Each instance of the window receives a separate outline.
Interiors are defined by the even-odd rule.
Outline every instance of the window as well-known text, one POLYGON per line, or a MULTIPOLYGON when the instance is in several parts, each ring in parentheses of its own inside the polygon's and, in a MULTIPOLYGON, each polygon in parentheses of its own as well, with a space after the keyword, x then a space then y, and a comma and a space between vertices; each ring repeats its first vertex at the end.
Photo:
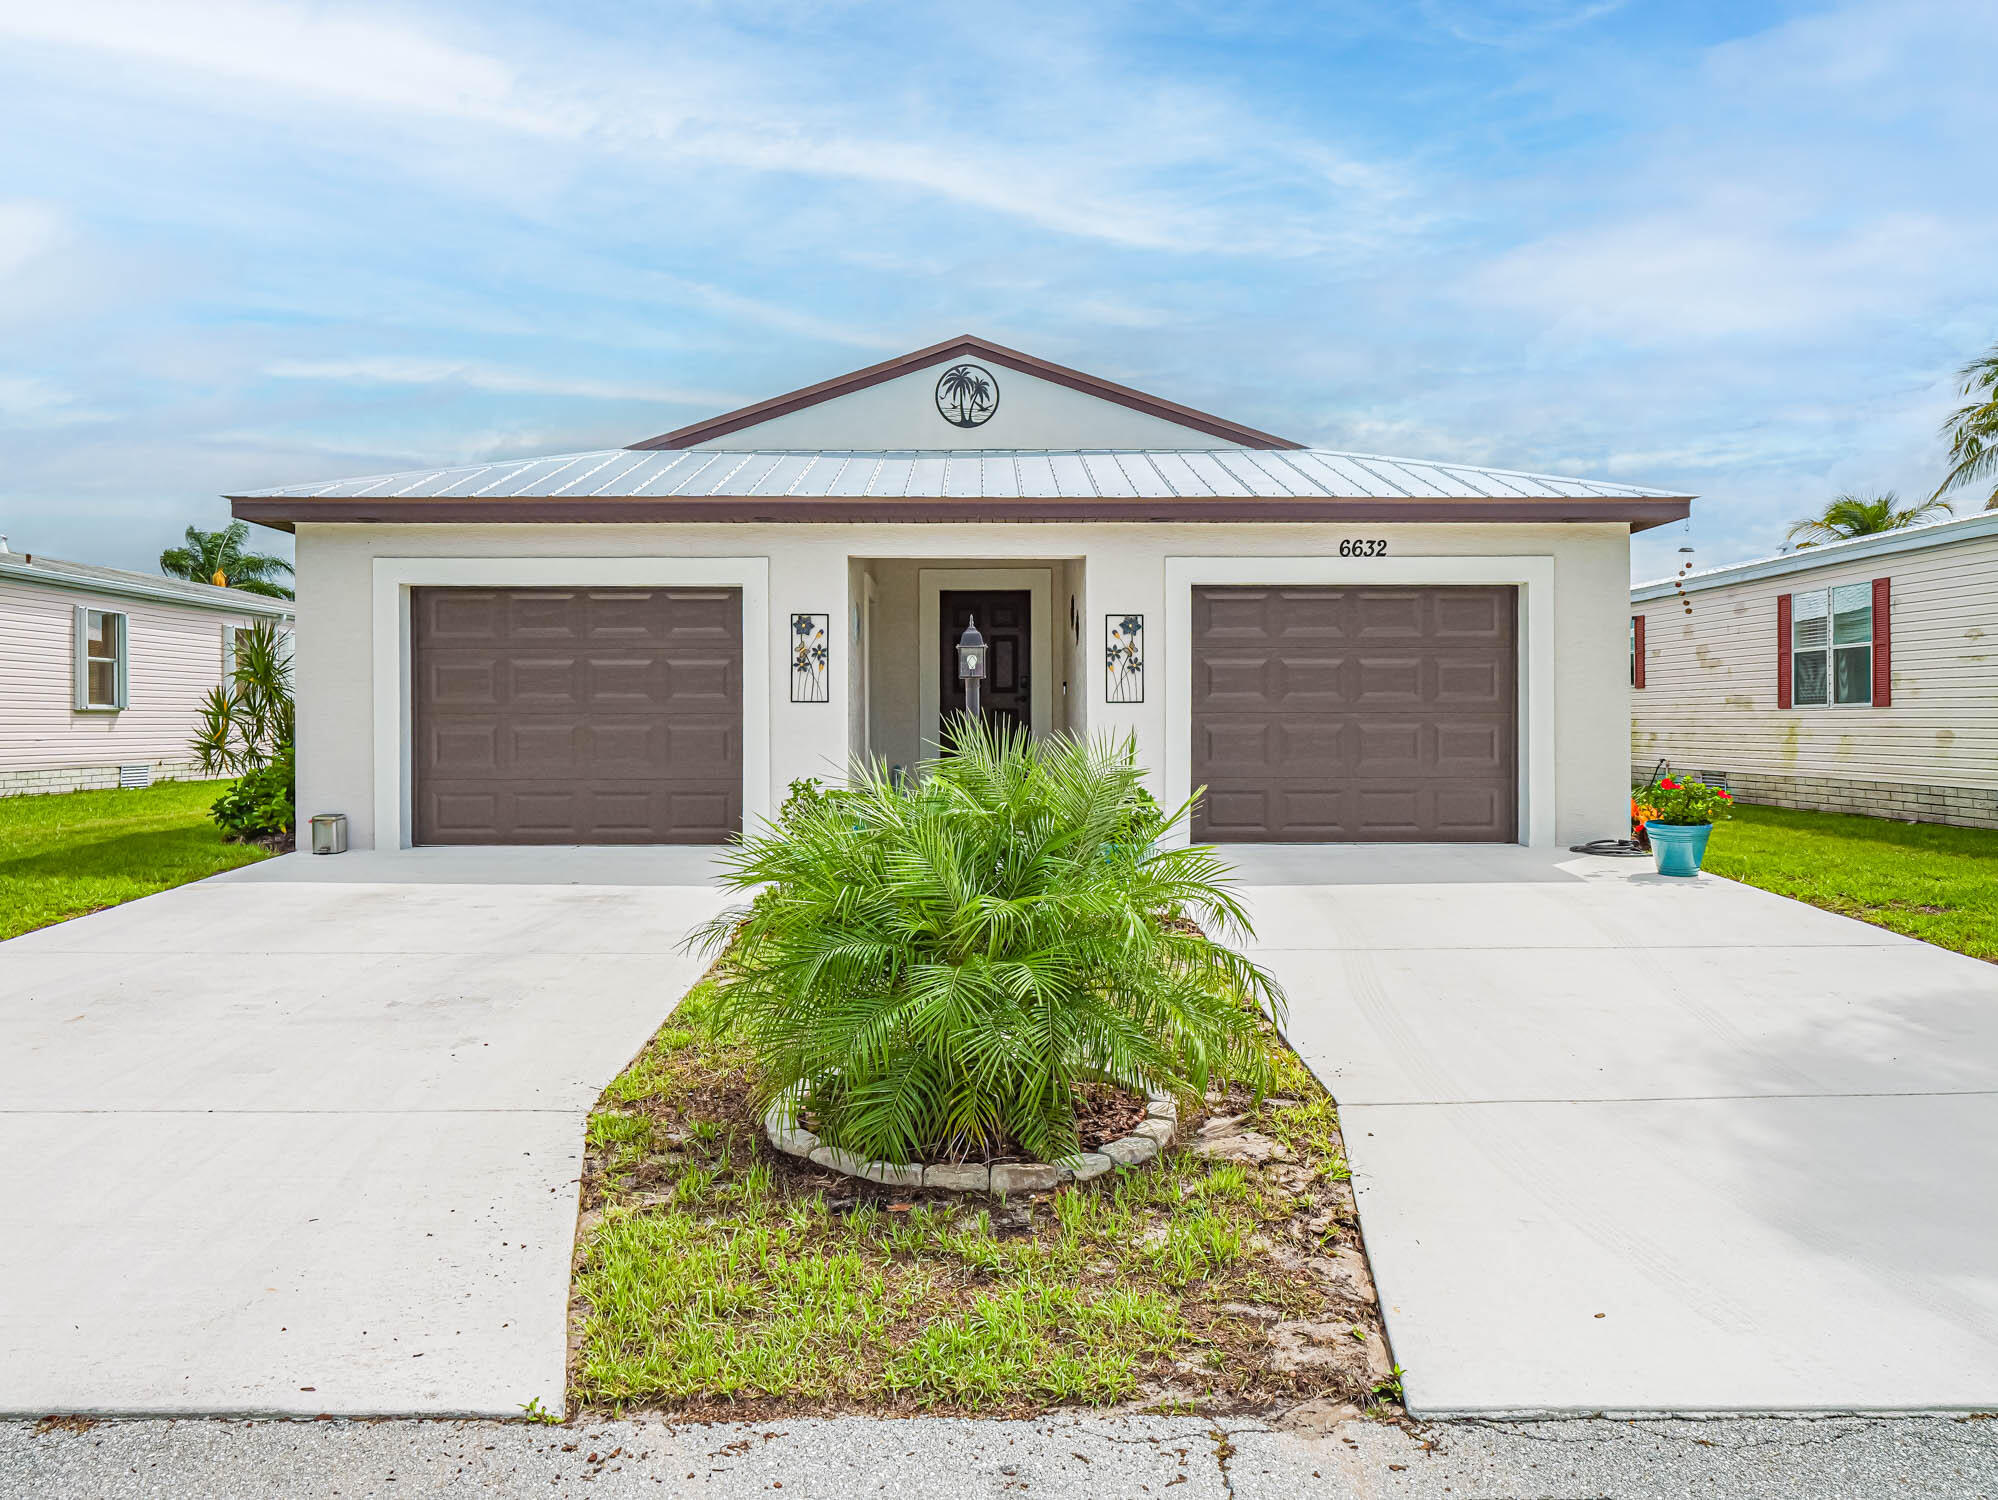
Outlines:
POLYGON ((77 646, 76 659, 75 708, 115 710, 126 707, 128 619, 124 614, 78 607, 75 612, 77 646))
POLYGON ((1873 588, 1863 583, 1795 594, 1792 609, 1792 692, 1796 706, 1870 705, 1873 698, 1873 588))
POLYGON ((1630 618, 1629 633, 1629 650, 1630 682, 1633 689, 1643 689, 1645 685, 1645 653, 1646 647, 1645 630, 1646 616, 1633 614, 1630 618))

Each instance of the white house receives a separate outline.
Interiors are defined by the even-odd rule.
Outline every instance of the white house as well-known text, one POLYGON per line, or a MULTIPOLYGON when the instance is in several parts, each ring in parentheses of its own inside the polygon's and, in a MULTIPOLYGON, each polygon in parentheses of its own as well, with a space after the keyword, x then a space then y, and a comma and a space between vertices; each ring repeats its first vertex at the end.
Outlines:
POLYGON ((1998 828, 1998 513, 1986 512, 1641 585, 1632 591, 1633 762, 1642 777, 1661 756, 1680 769, 1724 778, 1737 796, 1757 803, 1998 828))
POLYGON ((8 551, 0 538, 0 796, 132 785, 199 774, 187 746, 200 724, 200 702, 228 671, 235 633, 267 618, 288 627, 295 612, 291 602, 225 588, 8 551))
POLYGON ((1132 736, 1163 800, 1208 788, 1194 831, 1201 839, 1563 842, 1618 833, 1625 825, 1629 698, 1624 651, 1629 533, 1687 515, 1689 497, 1613 484, 1322 451, 967 336, 619 449, 286 487, 231 497, 236 516, 297 533, 300 813, 345 812, 353 846, 717 841, 773 811, 793 778, 835 775, 856 755, 908 766, 936 743, 941 716, 964 702, 952 646, 974 617, 992 653, 984 706, 1034 730, 1132 736))

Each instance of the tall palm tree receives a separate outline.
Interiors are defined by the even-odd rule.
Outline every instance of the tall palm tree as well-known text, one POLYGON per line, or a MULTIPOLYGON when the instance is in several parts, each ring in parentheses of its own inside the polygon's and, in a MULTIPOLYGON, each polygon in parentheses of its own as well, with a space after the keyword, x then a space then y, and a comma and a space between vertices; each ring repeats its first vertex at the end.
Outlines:
POLYGON ((1949 513, 1952 507, 1937 497, 1901 508, 1896 492, 1890 490, 1873 497, 1844 493, 1837 496, 1818 515, 1795 522, 1785 535, 1802 547, 1903 529, 1922 522, 1937 512, 1949 513))
MULTIPOLYGON (((1992 349, 1962 367, 1960 394, 1976 398, 1949 416, 1941 430, 1950 441, 1951 469, 1935 493, 1935 499, 1952 489, 1998 478, 1998 343, 1992 349)), ((1985 510, 1998 509, 1998 484, 1984 502, 1985 510)))
POLYGON ((294 598, 293 590, 279 579, 293 574, 293 564, 278 556, 244 551, 244 544, 249 540, 249 528, 246 522, 232 521, 223 531, 207 532, 190 525, 185 532, 185 546, 166 549, 159 558, 159 568, 166 576, 236 588, 271 597, 294 598))

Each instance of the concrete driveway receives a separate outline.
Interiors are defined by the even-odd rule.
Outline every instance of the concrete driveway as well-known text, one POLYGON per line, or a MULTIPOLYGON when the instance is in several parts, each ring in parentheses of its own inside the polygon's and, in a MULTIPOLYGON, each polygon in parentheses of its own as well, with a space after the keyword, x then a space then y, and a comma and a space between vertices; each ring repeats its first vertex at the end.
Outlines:
POLYGON ((562 1408, 568 1290, 584 1115, 603 1086, 641 1046, 701 968, 676 943, 718 907, 704 851, 607 849, 289 856, 0 943, 0 1412, 517 1413, 523 1403, 562 1408))
POLYGON ((1998 968, 1721 879, 1665 880, 1635 862, 1492 848, 1228 849, 1249 884, 1264 960, 1289 989, 1292 1040, 1340 1101, 1367 1242, 1412 1409, 1423 1414, 1998 1409, 1998 968))

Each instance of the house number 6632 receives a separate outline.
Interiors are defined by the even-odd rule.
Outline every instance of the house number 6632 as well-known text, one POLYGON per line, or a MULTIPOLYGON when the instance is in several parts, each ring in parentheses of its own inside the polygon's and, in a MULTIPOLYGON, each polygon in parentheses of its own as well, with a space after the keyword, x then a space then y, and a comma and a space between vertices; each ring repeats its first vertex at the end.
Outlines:
POLYGON ((1344 539, 1339 544, 1339 557, 1378 557, 1387 555, 1388 545, 1386 539, 1344 539))

